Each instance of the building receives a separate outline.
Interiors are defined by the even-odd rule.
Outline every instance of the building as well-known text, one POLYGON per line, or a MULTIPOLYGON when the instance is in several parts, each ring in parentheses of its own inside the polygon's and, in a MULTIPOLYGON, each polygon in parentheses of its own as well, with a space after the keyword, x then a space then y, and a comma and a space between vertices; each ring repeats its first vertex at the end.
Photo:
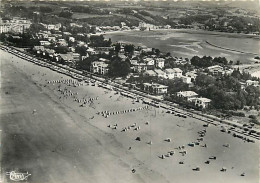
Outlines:
POLYGON ((33 51, 37 52, 36 53, 36 54, 40 54, 45 50, 44 46, 34 46, 33 49, 33 51))
POLYGON ((181 78, 183 82, 187 84, 191 84, 192 82, 191 83, 192 78, 187 76, 182 76, 181 78))
POLYGON ((207 108, 209 105, 211 101, 210 99, 206 98, 195 98, 191 99, 194 103, 196 107, 203 108, 207 108))
POLYGON ((96 52, 97 52, 101 54, 105 53, 103 54, 109 54, 109 52, 115 48, 111 47, 97 47, 95 48, 96 52))
POLYGON ((61 46, 68 46, 68 44, 65 39, 58 39, 58 40, 57 44, 61 46))
POLYGON ((68 54, 60 54, 58 55, 59 59, 60 59, 67 63, 73 63, 74 59, 73 61, 73 57, 71 53, 66 53, 68 54))
POLYGON ((163 95, 167 94, 168 86, 163 85, 154 83, 150 84, 152 83, 145 83, 143 84, 144 88, 144 92, 145 91, 152 94, 157 95, 163 95))
POLYGON ((48 56, 53 58, 55 55, 55 50, 51 49, 45 49, 43 53, 44 56, 48 56))
POLYGON ((147 70, 142 74, 145 76, 149 76, 154 77, 158 75, 152 70, 147 70))
POLYGON ((53 36, 49 37, 48 36, 48 41, 51 42, 55 42, 56 40, 57 39, 53 36))
POLYGON ((107 74, 109 70, 108 66, 109 65, 104 62, 100 61, 94 61, 93 63, 92 61, 91 68, 91 72, 96 73, 103 75, 107 74))
POLYGON ((147 65, 143 63, 135 63, 137 64, 133 64, 133 68, 134 72, 142 73, 143 72, 147 70, 147 65))
POLYGON ((141 29, 139 30, 152 30, 160 28, 159 27, 152 24, 150 24, 143 22, 139 22, 139 26, 137 26, 141 29))
POLYGON ((191 78, 193 82, 195 80, 197 76, 197 72, 195 71, 189 71, 191 72, 187 72, 185 75, 191 78))
POLYGON ((30 20, 19 18, 21 17, 12 17, 14 18, 8 21, 5 21, 5 23, 1 22, 0 25, 0 33, 14 32, 15 33, 24 33, 26 29, 28 29, 32 23, 31 22, 30 20))
POLYGON ((246 82, 246 86, 248 86, 253 85, 251 86, 259 87, 259 81, 247 80, 246 82))
POLYGON ((166 73, 163 71, 159 69, 155 69, 154 72, 156 73, 157 77, 167 78, 166 77, 166 73))
POLYGON ((49 46, 51 43, 48 41, 40 41, 40 45, 43 46, 49 46))
POLYGON ((182 70, 178 68, 174 68, 172 69, 165 69, 166 75, 166 76, 168 79, 179 78, 182 76, 182 70))
POLYGON ((192 91, 179 91, 181 92, 177 92, 177 96, 186 100, 189 101, 193 98, 199 97, 198 96, 198 94, 192 91))
POLYGON ((217 75, 221 74, 222 75, 224 71, 223 67, 222 67, 218 65, 213 65, 215 66, 211 66, 207 68, 209 73, 211 73, 213 75, 217 75))
POLYGON ((163 58, 156 58, 155 61, 155 66, 156 68, 160 68, 160 69, 164 68, 165 59, 163 58))

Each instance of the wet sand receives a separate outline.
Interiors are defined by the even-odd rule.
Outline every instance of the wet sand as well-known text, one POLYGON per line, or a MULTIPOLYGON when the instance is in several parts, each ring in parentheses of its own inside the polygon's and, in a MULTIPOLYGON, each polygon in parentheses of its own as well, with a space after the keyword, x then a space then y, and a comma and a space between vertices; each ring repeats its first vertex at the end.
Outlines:
POLYGON ((250 35, 230 33, 216 32, 212 31, 196 30, 170 29, 168 30, 137 31, 107 32, 104 36, 107 38, 111 38, 113 42, 119 41, 120 42, 124 42, 134 44, 138 46, 144 45, 153 48, 159 48, 163 52, 170 52, 172 56, 192 58, 194 55, 201 56, 226 57, 228 61, 231 60, 235 63, 238 59, 242 63, 254 63, 254 57, 259 54, 259 47, 260 45, 259 36, 254 35, 250 35), (216 46, 209 45, 207 42, 208 42, 216 46))
POLYGON ((216 182, 257 183, 259 179, 259 142, 249 143, 220 131, 220 126, 210 126, 206 128, 206 134, 200 144, 193 147, 187 145, 198 140, 199 136, 198 132, 204 129, 202 121, 191 118, 182 118, 168 113, 163 109, 148 107, 148 109, 105 117, 96 113, 103 111, 118 111, 147 106, 122 96, 114 91, 105 90, 97 86, 86 85, 74 87, 63 83, 47 83, 51 81, 63 80, 72 78, 23 60, 0 50, 1 58, 1 134, 2 180, 9 182, 5 172, 12 170, 27 171, 31 174, 27 182, 35 183, 58 182, 91 182, 95 183, 104 182, 161 182, 216 182), (99 97, 84 107, 80 107, 81 102, 74 101, 74 98, 81 99, 86 99, 99 97), (58 89, 64 91, 65 88, 76 94, 66 98, 58 89), (124 128, 132 125, 140 126, 139 130, 130 129, 124 132, 120 132, 124 128), (209 165, 204 163, 211 156, 216 156, 217 160, 211 160, 209 165), (167 157, 168 152, 172 150, 176 153, 167 157), (222 167, 227 167, 227 172, 220 172, 222 167), (178 146, 185 145, 185 149, 179 150, 178 146), (229 148, 222 146, 227 143, 231 144, 229 148), (187 154, 183 156, 180 152, 186 150, 187 154), (198 166, 200 167, 200 171, 192 171, 198 166), (170 143, 164 140, 168 138, 172 139, 170 143), (140 137, 142 141, 137 141, 135 137, 140 137), (207 143, 207 148, 201 146, 207 143), (159 158, 165 154, 165 159, 159 158), (245 177, 240 176, 244 171, 245 177), (117 129, 112 128, 117 124, 117 129), (178 163, 184 160, 184 164, 178 163), (152 144, 147 143, 152 140, 152 144), (133 168, 136 172, 132 173, 133 168))

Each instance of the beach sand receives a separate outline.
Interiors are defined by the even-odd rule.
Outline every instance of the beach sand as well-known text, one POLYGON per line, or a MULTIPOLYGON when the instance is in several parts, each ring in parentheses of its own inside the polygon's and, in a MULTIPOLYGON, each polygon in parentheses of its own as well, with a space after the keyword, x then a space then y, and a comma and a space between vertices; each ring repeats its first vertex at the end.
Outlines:
POLYGON ((36 183, 59 182, 69 183, 73 182, 84 183, 141 182, 176 182, 181 183, 187 182, 224 183, 228 182, 243 183, 257 183, 259 179, 259 142, 249 143, 220 131, 220 126, 210 126, 206 128, 207 132, 201 144, 191 148, 188 144, 195 141, 200 136, 197 132, 204 129, 202 121, 191 118, 183 118, 166 113, 165 109, 150 107, 148 109, 105 117, 96 113, 103 111, 118 111, 147 106, 122 96, 114 91, 105 90, 97 86, 86 85, 74 87, 63 83, 49 83, 47 81, 71 79, 71 78, 48 69, 23 60, 0 50, 1 58, 1 134, 1 152, 2 180, 9 182, 5 172, 13 170, 29 172, 30 176, 27 182, 36 183), (85 99, 98 97, 92 104, 88 104, 84 107, 80 107, 81 103, 74 101, 74 97, 81 99, 85 96, 85 99), (59 87, 63 92, 65 88, 78 95, 66 97, 58 91, 59 87), (124 132, 120 132, 124 128, 135 124, 140 127, 139 131, 133 128, 124 132), (184 145, 187 153, 184 157, 178 147, 184 145), (176 153, 164 159, 159 157, 166 155, 172 150, 176 153), (204 164, 211 156, 216 156, 217 160, 210 160, 210 164, 204 164), (220 171, 222 167, 227 167, 227 172, 220 171), (227 143, 231 144, 229 148, 222 146, 227 143), (200 167, 200 171, 192 171, 198 166, 200 167), (170 143, 164 140, 168 138, 172 139, 170 143), (142 138, 141 141, 134 140, 138 137, 142 138), (110 128, 117 124, 117 129, 110 128), (207 143, 207 148, 201 146, 207 143), (246 176, 239 176, 244 172, 246 176), (184 164, 178 163, 184 160, 184 164), (136 170, 133 174, 132 169, 136 170))

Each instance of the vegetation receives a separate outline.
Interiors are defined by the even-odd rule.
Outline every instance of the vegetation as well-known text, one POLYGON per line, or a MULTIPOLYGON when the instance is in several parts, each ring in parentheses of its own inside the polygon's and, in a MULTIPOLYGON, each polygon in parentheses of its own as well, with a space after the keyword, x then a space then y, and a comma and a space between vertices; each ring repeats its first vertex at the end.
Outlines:
MULTIPOLYGON (((196 79, 195 81, 195 85, 194 90, 199 94, 202 96, 212 99, 212 106, 217 109, 224 110, 234 110, 243 109, 244 106, 253 106, 257 108, 260 95, 260 92, 256 87, 252 86, 247 86, 244 91, 241 89, 241 85, 238 78, 233 77, 232 75, 230 76, 225 76, 217 78, 203 74, 199 74, 196 79)), ((236 70, 235 73, 237 72, 236 70)))
POLYGON ((203 68, 215 65, 227 65, 228 63, 227 59, 224 57, 215 57, 214 59, 210 56, 204 56, 200 58, 201 57, 195 56, 193 57, 192 57, 190 61, 191 61, 191 64, 199 68, 203 68))
POLYGON ((125 77, 131 72, 130 67, 130 63, 125 61, 122 61, 119 56, 114 56, 113 58, 112 56, 111 62, 109 64, 109 72, 108 74, 109 76, 114 78, 119 77, 125 77))

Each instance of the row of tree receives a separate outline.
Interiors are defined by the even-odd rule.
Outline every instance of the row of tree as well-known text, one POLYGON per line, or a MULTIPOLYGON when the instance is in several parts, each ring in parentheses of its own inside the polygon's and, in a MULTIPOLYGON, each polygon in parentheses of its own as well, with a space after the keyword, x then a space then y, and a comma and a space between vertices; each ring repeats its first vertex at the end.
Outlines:
POLYGON ((215 65, 227 65, 228 63, 227 59, 224 57, 217 57, 213 58, 210 56, 205 56, 201 57, 197 56, 193 56, 195 57, 192 57, 190 61, 191 61, 191 64, 197 67, 202 68, 203 68, 215 65))

